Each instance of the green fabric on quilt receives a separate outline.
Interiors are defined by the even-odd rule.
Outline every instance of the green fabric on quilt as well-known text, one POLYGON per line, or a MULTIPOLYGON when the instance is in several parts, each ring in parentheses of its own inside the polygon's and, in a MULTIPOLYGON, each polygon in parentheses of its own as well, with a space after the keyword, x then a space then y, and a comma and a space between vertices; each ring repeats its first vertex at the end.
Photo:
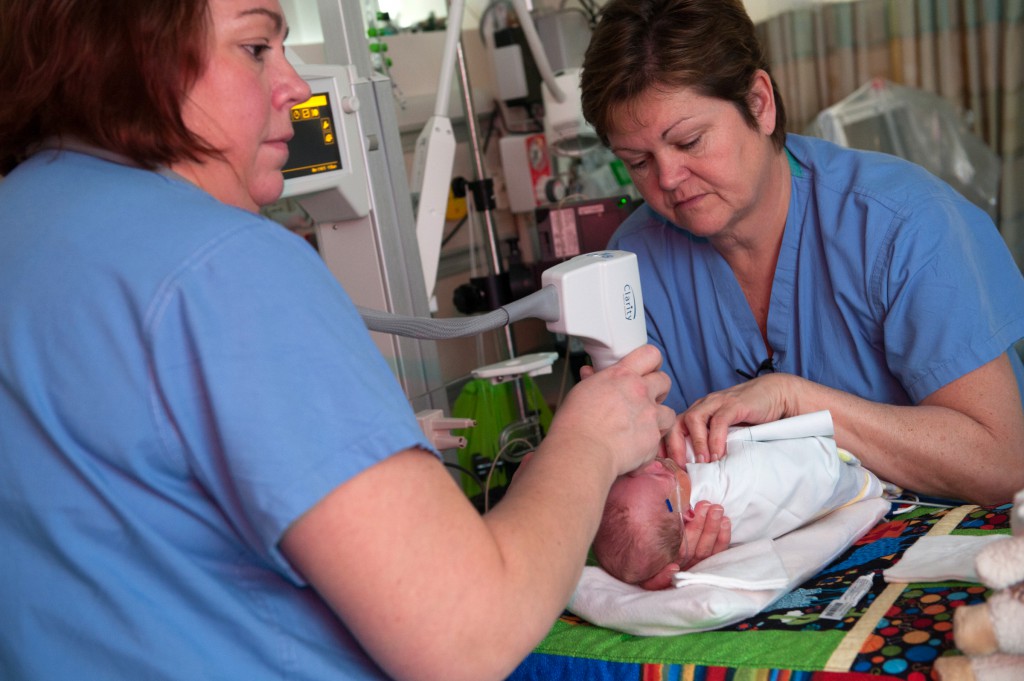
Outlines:
POLYGON ((585 624, 574 624, 559 620, 535 652, 625 662, 767 668, 800 668, 810 670, 822 669, 847 632, 842 630, 817 632, 811 637, 800 631, 713 631, 666 637, 639 637, 585 624), (794 666, 794 660, 802 663, 794 666))

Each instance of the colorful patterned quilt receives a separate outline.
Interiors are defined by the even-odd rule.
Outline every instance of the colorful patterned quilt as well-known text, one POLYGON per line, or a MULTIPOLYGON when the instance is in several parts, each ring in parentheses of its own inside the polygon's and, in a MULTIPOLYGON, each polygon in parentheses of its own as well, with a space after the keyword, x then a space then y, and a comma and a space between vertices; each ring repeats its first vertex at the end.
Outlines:
POLYGON ((561 679, 616 681, 930 681, 933 661, 942 655, 956 654, 952 639, 952 613, 957 606, 982 602, 989 594, 984 586, 962 582, 886 584, 880 573, 895 563, 907 548, 923 535, 1009 533, 1009 504, 992 507, 964 506, 953 509, 918 508, 885 519, 826 568, 758 615, 720 630, 669 637, 638 637, 597 627, 565 613, 538 648, 515 671, 508 681, 553 681, 561 679), (861 575, 874 575, 870 591, 840 619, 822 619, 822 612, 861 575))

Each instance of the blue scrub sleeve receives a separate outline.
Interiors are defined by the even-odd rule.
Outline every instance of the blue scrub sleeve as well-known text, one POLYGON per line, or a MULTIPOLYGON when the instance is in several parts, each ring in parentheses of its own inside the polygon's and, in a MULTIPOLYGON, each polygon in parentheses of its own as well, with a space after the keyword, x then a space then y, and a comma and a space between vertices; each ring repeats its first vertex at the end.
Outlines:
POLYGON ((168 451, 183 449, 197 478, 245 541, 293 582, 302 583, 276 546, 289 525, 335 487, 391 454, 413 447, 430 448, 402 391, 346 295, 311 248, 295 236, 282 231, 267 238, 251 238, 242 233, 229 234, 210 245, 167 282, 144 327, 151 337, 156 385, 152 406, 168 451))
POLYGON ((871 280, 872 298, 877 302, 883 323, 886 355, 890 370, 898 376, 915 404, 939 388, 963 376, 965 372, 981 366, 1006 352, 1020 337, 1023 321, 1016 311, 1020 301, 1009 300, 1005 292, 1020 289, 1020 275, 1000 235, 981 210, 964 201, 955 202, 944 196, 929 196, 915 206, 914 217, 897 229, 895 224, 889 235, 890 243, 882 249, 871 280))

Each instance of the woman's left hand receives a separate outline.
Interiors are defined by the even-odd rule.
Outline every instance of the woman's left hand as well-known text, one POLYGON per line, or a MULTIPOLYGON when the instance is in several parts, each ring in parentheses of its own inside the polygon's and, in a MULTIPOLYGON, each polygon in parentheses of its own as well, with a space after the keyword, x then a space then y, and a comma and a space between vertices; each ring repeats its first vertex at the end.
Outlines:
POLYGON ((690 436, 696 462, 716 461, 725 455, 727 431, 730 426, 741 424, 760 424, 799 414, 793 404, 799 385, 804 379, 790 374, 775 373, 764 375, 732 387, 711 393, 693 403, 677 420, 677 425, 666 439, 666 450, 677 447, 683 436, 690 436))

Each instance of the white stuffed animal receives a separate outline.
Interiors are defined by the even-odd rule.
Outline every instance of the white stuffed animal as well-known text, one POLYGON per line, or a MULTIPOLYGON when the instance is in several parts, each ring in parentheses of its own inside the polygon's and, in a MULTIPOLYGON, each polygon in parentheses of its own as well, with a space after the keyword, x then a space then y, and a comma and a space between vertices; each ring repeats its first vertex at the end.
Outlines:
POLYGON ((1024 681, 1024 490, 1016 496, 1011 518, 1013 537, 987 545, 978 555, 975 564, 980 581, 994 592, 984 604, 957 607, 954 616, 954 640, 962 656, 943 657, 936 661, 935 668, 941 681, 1024 681))

